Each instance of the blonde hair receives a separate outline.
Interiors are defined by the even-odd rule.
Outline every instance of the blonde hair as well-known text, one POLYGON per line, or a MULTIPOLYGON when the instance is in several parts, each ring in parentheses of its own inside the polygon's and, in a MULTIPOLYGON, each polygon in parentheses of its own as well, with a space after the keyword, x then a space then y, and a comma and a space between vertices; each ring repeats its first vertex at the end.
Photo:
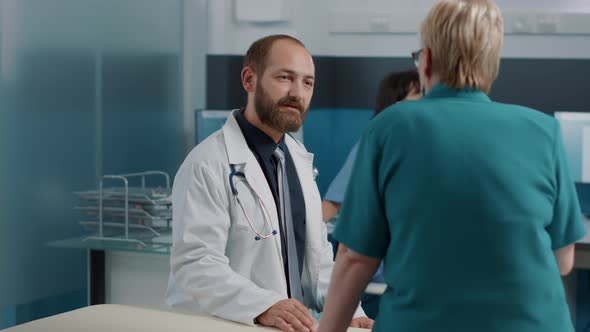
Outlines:
POLYGON ((500 62, 500 52, 503 42, 503 20, 500 10, 492 0, 440 0, 431 10, 421 26, 421 40, 424 47, 430 48, 432 55, 432 72, 437 74, 442 82, 448 86, 457 89, 469 88, 480 89, 488 93, 498 74, 500 62))

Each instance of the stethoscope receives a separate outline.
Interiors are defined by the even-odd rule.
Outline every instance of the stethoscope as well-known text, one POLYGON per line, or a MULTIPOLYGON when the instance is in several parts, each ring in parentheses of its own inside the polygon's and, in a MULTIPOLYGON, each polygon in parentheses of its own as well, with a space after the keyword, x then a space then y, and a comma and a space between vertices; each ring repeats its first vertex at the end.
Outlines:
MULTIPOLYGON (((263 234, 255 227, 245 210, 240 200, 238 195, 238 191, 234 183, 234 177, 238 176, 246 179, 245 174, 242 172, 237 171, 235 165, 231 164, 230 167, 231 171, 229 175, 229 180, 230 188, 248 223, 250 227, 255 234, 255 240, 258 241, 262 239, 266 239, 270 238, 278 233, 274 228, 273 230, 270 220, 270 216, 264 204, 259 196, 252 190, 261 209, 263 213, 263 217, 266 228, 272 231, 268 234, 263 234)), ((314 166, 313 171, 313 176, 314 180, 319 174, 318 170, 314 166)))
POLYGON ((268 211, 264 205, 260 197, 252 190, 254 194, 263 213, 263 217, 266 228, 273 230, 268 234, 263 234, 259 231, 255 227, 245 210, 240 200, 238 195, 238 191, 234 184, 234 177, 236 176, 241 177, 245 179, 245 173, 236 171, 235 165, 230 165, 231 171, 229 177, 229 182, 231 190, 247 221, 249 225, 252 230, 256 235, 254 240, 258 241, 262 239, 267 239, 279 233, 271 227, 270 218, 268 211))

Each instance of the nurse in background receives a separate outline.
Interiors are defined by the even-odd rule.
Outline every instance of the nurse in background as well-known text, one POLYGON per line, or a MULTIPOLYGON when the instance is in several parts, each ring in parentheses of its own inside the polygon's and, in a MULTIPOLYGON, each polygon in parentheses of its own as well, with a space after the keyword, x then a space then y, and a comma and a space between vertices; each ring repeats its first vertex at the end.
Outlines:
MULTIPOLYGON (((415 100, 421 98, 419 76, 417 70, 410 70, 408 71, 390 73, 381 80, 378 89, 375 106, 374 117, 390 106, 398 102, 405 100, 415 100)), ((327 191, 322 204, 323 220, 326 222, 337 216, 349 182, 353 164, 356 158, 358 147, 358 141, 350 151, 346 160, 342 167, 336 176, 332 181, 327 191)), ((365 294, 362 299, 362 306, 367 316, 373 319, 377 315, 378 309, 378 302, 379 296, 365 294)), ((381 264, 378 270, 371 281, 380 283, 384 282, 382 271, 384 266, 381 264)))
MULTIPOLYGON (((373 117, 377 116, 381 112, 388 107, 398 102, 405 100, 415 100, 421 98, 419 77, 418 72, 414 70, 395 72, 389 74, 381 80, 378 89, 376 100, 375 109, 373 117)), ((355 161, 358 148, 358 141, 350 151, 344 164, 336 176, 332 181, 327 191, 322 204, 323 219, 325 222, 338 215, 338 212, 343 201, 350 177, 354 161, 355 161)))
POLYGON ((413 53, 425 95, 419 100, 395 104, 372 121, 362 135, 348 188, 334 236, 340 243, 319 331, 345 331, 354 311, 356 302, 383 258, 387 289, 381 297, 379 311, 372 331, 419 332, 574 332, 561 277, 571 271, 574 261, 574 243, 586 235, 579 203, 566 161, 560 128, 555 118, 527 107, 494 102, 487 96, 499 72, 504 23, 500 10, 492 0, 438 0, 424 21, 420 30, 421 49, 413 53))

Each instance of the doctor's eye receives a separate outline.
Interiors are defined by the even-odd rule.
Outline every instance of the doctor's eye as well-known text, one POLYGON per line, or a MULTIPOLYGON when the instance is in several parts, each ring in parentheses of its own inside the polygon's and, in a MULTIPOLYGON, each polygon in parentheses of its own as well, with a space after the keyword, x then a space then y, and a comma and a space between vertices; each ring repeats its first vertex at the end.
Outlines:
POLYGON ((285 74, 280 74, 276 76, 277 79, 282 82, 288 82, 293 80, 293 79, 292 75, 287 74, 289 73, 283 73, 285 74))

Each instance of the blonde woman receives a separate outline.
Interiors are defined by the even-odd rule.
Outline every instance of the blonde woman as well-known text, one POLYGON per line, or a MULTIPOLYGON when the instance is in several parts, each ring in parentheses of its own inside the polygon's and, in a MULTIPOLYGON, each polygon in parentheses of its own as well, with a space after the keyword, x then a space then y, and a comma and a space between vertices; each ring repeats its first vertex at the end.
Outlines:
POLYGON ((319 331, 344 331, 350 321, 360 294, 383 258, 385 263, 384 277, 388 287, 381 300, 374 330, 404 332, 436 331, 521 332, 573 332, 572 325, 560 277, 573 269, 574 243, 585 234, 573 182, 568 173, 558 124, 553 118, 525 107, 493 102, 487 95, 498 73, 503 35, 503 19, 497 6, 490 0, 441 0, 433 7, 421 27, 422 48, 414 54, 425 96, 421 100, 398 103, 372 121, 362 137, 338 224, 334 234, 340 246, 319 331))

